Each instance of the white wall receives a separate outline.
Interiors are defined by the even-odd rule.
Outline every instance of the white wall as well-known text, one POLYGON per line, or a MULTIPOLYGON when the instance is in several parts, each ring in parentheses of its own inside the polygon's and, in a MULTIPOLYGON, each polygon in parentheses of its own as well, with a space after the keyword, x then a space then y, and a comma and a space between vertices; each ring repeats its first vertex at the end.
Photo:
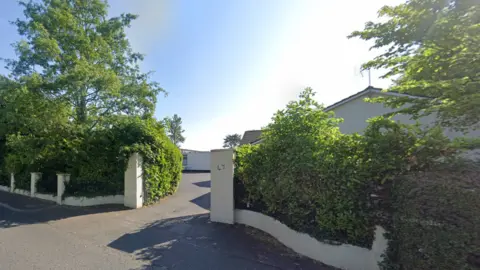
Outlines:
POLYGON ((210 161, 211 157, 210 156, 210 152, 190 152, 186 154, 187 156, 187 161, 185 166, 184 167, 185 170, 206 170, 204 171, 210 170, 210 161))
POLYGON ((264 214, 252 211, 239 209, 234 209, 234 185, 233 176, 234 168, 233 159, 234 157, 232 149, 211 150, 211 194, 210 199, 211 203, 210 216, 211 221, 230 224, 237 223, 244 224, 258 229, 270 234, 288 247, 300 254, 336 267, 344 269, 357 270, 375 270, 379 269, 378 264, 382 259, 388 245, 387 241, 384 236, 385 230, 376 225, 375 238, 371 249, 345 244, 334 244, 321 242, 313 238, 306 234, 295 231, 275 219, 264 214))
POLYGON ((321 242, 306 234, 295 231, 271 217, 257 212, 247 210, 235 209, 235 222, 253 227, 268 233, 277 239, 286 246, 300 254, 338 268, 354 270, 372 270, 379 269, 378 263, 382 261, 382 255, 387 250, 388 243, 384 236, 385 231, 381 226, 376 226, 375 234, 375 238, 371 249, 364 248, 347 244, 342 244, 334 245, 321 242))
MULTIPOLYGON (((366 128, 367 124, 366 120, 370 118, 392 112, 392 109, 384 107, 384 105, 380 103, 369 103, 364 101, 365 98, 370 96, 365 95, 358 98, 333 109, 332 110, 336 116, 344 119, 344 122, 340 124, 340 130, 344 133, 352 133, 356 132, 361 133, 366 128)), ((410 116, 406 115, 396 115, 393 119, 404 123, 413 124, 416 122, 410 119, 410 116)), ((432 125, 435 119, 435 115, 432 114, 419 120, 422 125, 432 125)), ((452 131, 448 129, 445 129, 445 135, 452 139, 456 137, 464 136, 462 133, 452 131)), ((469 137, 480 137, 480 130, 475 131, 472 131, 465 136, 469 137)), ((379 96, 377 93, 373 97, 379 96)))

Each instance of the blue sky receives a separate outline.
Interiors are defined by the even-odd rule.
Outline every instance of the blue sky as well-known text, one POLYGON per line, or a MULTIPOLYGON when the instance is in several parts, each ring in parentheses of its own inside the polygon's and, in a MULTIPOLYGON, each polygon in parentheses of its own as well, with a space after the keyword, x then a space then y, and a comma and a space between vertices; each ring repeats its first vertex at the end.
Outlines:
MULTIPOLYGON (((367 76, 362 77, 359 70, 362 63, 374 57, 378 52, 369 52, 369 44, 360 40, 345 38, 351 31, 361 29, 366 21, 375 19, 377 10, 384 5, 398 4, 402 0, 378 0, 360 1, 356 0, 334 1, 308 0, 205 0, 201 1, 183 0, 110 0, 110 15, 115 16, 127 12, 140 15, 127 33, 134 50, 146 54, 145 62, 141 65, 144 71, 155 71, 153 78, 169 93, 167 97, 159 97, 155 114, 158 119, 175 114, 182 116, 186 140, 182 147, 191 149, 208 150, 222 147, 224 135, 235 133, 243 134, 245 130, 258 129, 267 124, 275 111, 284 107, 289 100, 295 99, 303 88, 310 86, 317 92, 317 101, 329 105, 369 86, 367 76)), ((14 54, 10 44, 19 39, 15 28, 7 22, 22 16, 22 10, 14 0, 3 0, 0 12, 0 57, 11 58, 14 54)), ((372 71, 372 85, 385 88, 390 82, 378 79, 379 71, 372 71)))

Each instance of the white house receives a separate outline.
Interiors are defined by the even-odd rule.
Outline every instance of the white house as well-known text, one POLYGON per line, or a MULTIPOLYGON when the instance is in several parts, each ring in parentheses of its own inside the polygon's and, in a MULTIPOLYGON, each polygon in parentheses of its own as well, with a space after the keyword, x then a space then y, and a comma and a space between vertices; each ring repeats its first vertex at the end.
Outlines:
POLYGON ((210 171, 210 151, 200 151, 185 149, 181 149, 183 156, 183 169, 186 171, 210 171))
MULTIPOLYGON (((384 115, 395 110, 390 108, 380 103, 374 103, 366 102, 364 98, 369 98, 383 96, 411 96, 404 94, 389 92, 382 92, 381 89, 369 86, 364 90, 339 101, 325 108, 325 111, 333 111, 336 117, 343 118, 344 120, 339 126, 342 133, 350 134, 356 132, 361 134, 368 124, 367 120, 373 117, 384 115)), ((470 138, 480 137, 480 130, 470 130, 466 135, 460 132, 456 132, 446 128, 444 130, 444 134, 451 139, 458 137, 472 137, 470 138)), ((433 125, 436 119, 435 113, 418 120, 420 124, 426 127, 433 125)), ((417 122, 411 119, 411 116, 402 114, 398 114, 393 117, 394 120, 409 124, 414 124, 417 122)), ((261 131, 260 134, 256 134, 256 140, 247 142, 244 143, 256 144, 261 142, 261 131)), ((246 138, 247 133, 252 131, 247 131, 244 136, 246 138)))
MULTIPOLYGON (((373 117, 384 115, 395 110, 387 107, 380 103, 374 103, 366 102, 364 98, 369 98, 383 96, 407 96, 409 95, 391 92, 382 92, 381 89, 375 88, 370 86, 363 90, 329 106, 325 110, 334 112, 336 117, 343 118, 344 122, 339 125, 341 131, 348 134, 356 132, 361 133, 367 126, 367 120, 373 117)), ((444 131, 445 135, 451 139, 458 137, 480 137, 480 130, 471 130, 467 135, 460 132, 456 132, 446 128, 444 131)), ((418 120, 420 124, 426 127, 433 125, 436 119, 435 113, 418 120)), ((413 124, 417 121, 411 119, 411 116, 398 114, 393 117, 394 120, 409 124, 413 124)))

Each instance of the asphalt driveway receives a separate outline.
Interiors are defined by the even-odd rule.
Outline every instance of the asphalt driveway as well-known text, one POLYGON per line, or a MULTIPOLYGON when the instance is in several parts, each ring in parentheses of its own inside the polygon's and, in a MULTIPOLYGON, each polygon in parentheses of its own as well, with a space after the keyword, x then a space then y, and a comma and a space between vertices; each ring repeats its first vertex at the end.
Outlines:
POLYGON ((305 258, 301 258, 262 232, 243 226, 212 223, 209 220, 210 186, 210 174, 184 174, 179 189, 176 194, 167 198, 152 206, 136 210, 128 210, 120 206, 107 206, 83 208, 60 206, 42 200, 32 199, 23 196, 0 192, 0 269, 166 269, 334 269, 305 258))

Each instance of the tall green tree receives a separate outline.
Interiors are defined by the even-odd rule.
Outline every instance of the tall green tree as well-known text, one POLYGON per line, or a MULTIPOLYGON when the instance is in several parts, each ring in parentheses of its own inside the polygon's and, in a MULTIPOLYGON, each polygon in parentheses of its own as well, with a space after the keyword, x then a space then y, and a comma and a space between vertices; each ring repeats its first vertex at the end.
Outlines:
POLYGON ((416 118, 436 112, 439 124, 458 130, 463 130, 467 128, 480 128, 480 5, 478 0, 410 0, 397 6, 384 6, 379 12, 380 22, 367 22, 363 30, 354 32, 349 36, 373 41, 373 48, 385 49, 383 53, 363 65, 364 69, 375 68, 388 70, 381 78, 395 78, 394 85, 387 90, 419 96, 427 98, 412 98, 406 97, 377 99, 392 107, 398 108, 398 112, 410 114, 416 118), (412 106, 402 106, 408 103, 412 106))
POLYGON ((22 86, 28 86, 27 90, 38 94, 50 100, 69 104, 71 109, 69 117, 77 124, 91 127, 113 115, 134 115, 146 117, 153 115, 157 94, 162 91, 157 82, 151 81, 148 73, 142 73, 139 68, 139 64, 143 59, 142 55, 133 51, 125 34, 125 30, 137 16, 129 14, 109 18, 107 12, 108 6, 106 1, 98 0, 44 0, 20 2, 24 9, 25 19, 17 19, 14 23, 23 39, 13 45, 19 58, 6 61, 12 78, 22 86))
POLYGON ((185 141, 185 137, 183 135, 184 130, 183 129, 181 125, 182 125, 182 119, 176 113, 172 118, 168 117, 164 118, 164 122, 166 129, 167 136, 171 139, 173 143, 179 147, 185 141))
POLYGON ((28 85, 23 86, 16 82, 0 75, 0 140, 6 139, 7 135, 19 133, 22 134, 47 134, 50 132, 57 132, 61 126, 69 125, 68 117, 69 105, 65 102, 55 101, 47 98, 40 93, 28 90, 28 85))
POLYGON ((239 134, 231 134, 225 136, 224 141, 223 147, 226 148, 234 148, 240 145, 241 137, 241 135, 239 134))

